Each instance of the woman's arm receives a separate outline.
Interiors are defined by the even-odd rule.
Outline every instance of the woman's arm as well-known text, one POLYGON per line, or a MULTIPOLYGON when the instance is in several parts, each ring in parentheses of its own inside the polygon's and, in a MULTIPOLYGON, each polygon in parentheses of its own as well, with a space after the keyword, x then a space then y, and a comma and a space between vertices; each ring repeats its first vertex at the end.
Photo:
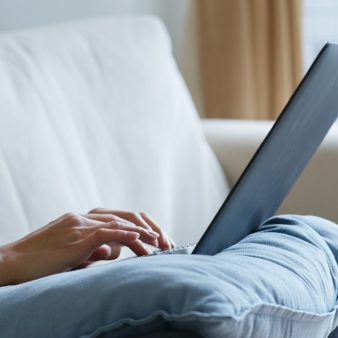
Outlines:
POLYGON ((14 273, 13 268, 14 268, 7 254, 8 250, 7 246, 3 246, 5 247, 0 247, 0 286, 14 284, 14 273))
POLYGON ((148 243, 163 249, 170 249, 175 245, 157 224, 150 217, 143 213, 134 213, 97 208, 86 214, 80 214, 70 213, 62 216, 44 227, 13 243, 0 247, 0 286, 12 284, 17 284, 45 276, 69 270, 78 267, 84 267, 96 260, 109 259, 114 259, 119 256, 121 246, 128 246, 136 255, 146 255, 152 252, 143 243, 148 243))

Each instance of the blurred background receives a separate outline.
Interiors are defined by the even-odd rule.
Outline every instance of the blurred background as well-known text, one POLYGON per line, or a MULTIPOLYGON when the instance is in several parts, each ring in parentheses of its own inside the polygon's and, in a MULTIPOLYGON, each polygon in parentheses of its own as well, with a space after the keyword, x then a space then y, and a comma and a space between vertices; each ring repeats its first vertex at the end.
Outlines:
POLYGON ((326 41, 338 41, 338 1, 331 0, 186 0, 27 0, 0 0, 0 30, 4 31, 67 21, 80 18, 104 15, 149 14, 159 16, 164 22, 171 36, 174 56, 186 81, 201 116, 223 118, 272 119, 276 117, 320 49, 326 41))

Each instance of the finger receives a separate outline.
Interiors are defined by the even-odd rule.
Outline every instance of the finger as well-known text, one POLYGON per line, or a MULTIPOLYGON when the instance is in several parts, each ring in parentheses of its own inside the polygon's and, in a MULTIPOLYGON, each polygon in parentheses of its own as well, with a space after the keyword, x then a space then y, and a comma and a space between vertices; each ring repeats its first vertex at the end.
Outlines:
POLYGON ((150 225, 153 230, 159 234, 160 234, 160 237, 158 238, 159 246, 160 248, 165 250, 167 249, 171 249, 171 244, 167 237, 167 236, 163 230, 160 227, 151 217, 144 213, 140 213, 141 217, 150 225))
POLYGON ((126 220, 132 222, 137 225, 145 228, 150 230, 152 229, 150 225, 145 221, 139 213, 130 212, 126 211, 121 211, 109 209, 99 207, 90 211, 89 214, 111 214, 126 220))
POLYGON ((143 243, 139 240, 135 240, 137 241, 125 243, 126 246, 130 248, 137 256, 143 256, 151 254, 152 252, 149 248, 145 247, 143 243))
POLYGON ((96 249, 104 244, 108 244, 115 241, 121 243, 126 244, 136 241, 140 237, 139 233, 135 232, 120 230, 115 230, 100 228, 94 231, 91 235, 87 237, 84 241, 88 250, 90 251, 88 256, 90 256, 96 249))
POLYGON ((168 235, 166 235, 168 234, 164 232, 164 239, 166 244, 166 248, 168 249, 172 249, 173 247, 170 240, 168 235))
MULTIPOLYGON (((157 224, 151 217, 144 213, 135 213, 123 211, 118 211, 99 207, 94 209, 89 212, 89 214, 110 214, 121 218, 134 223, 139 226, 152 230, 159 235, 158 242, 156 246, 162 249, 170 249, 176 245, 170 240, 166 234, 157 224)), ((147 240, 146 242, 150 244, 147 240)))
POLYGON ((147 243, 157 248, 159 248, 159 244, 158 240, 156 240, 150 243, 147 243))
POLYGON ((98 248, 84 261, 79 265, 72 269, 73 270, 85 268, 95 262, 101 260, 110 260, 117 259, 120 255, 121 249, 121 245, 114 243, 115 244, 103 245, 98 248))
POLYGON ((109 244, 111 248, 111 253, 109 257, 107 258, 110 259, 116 259, 120 256, 121 252, 121 247, 123 246, 117 243, 112 243, 114 244, 109 244))
POLYGON ((102 214, 107 213, 112 213, 110 212, 111 210, 101 207, 97 207, 93 209, 88 212, 90 214, 97 214, 104 213, 102 214))
POLYGON ((153 230, 150 224, 147 223, 142 217, 140 213, 127 212, 121 211, 114 211, 113 214, 117 216, 125 219, 132 222, 137 225, 142 227, 146 229, 153 230))
POLYGON ((171 247, 172 248, 176 247, 176 246, 175 242, 171 239, 167 233, 165 233, 166 238, 169 243, 170 243, 171 247))
POLYGON ((144 242, 149 243, 155 241, 159 236, 155 231, 146 229, 142 227, 138 226, 131 222, 122 219, 116 216, 111 215, 91 214, 82 215, 84 219, 89 220, 94 220, 101 223, 94 224, 98 228, 118 229, 128 231, 138 232, 140 234, 141 238, 144 242))
POLYGON ((112 250, 111 246, 104 244, 96 249, 87 259, 87 261, 93 262, 95 261, 108 259, 111 256, 112 250))
POLYGON ((171 244, 172 248, 175 248, 176 246, 175 242, 171 239, 169 238, 168 238, 171 244))
POLYGON ((81 214, 81 216, 87 219, 96 220, 102 222, 110 222, 116 220, 114 221, 126 222, 126 220, 122 218, 117 216, 110 213, 103 214, 99 213, 95 214, 96 213, 89 213, 85 214, 81 214))
POLYGON ((115 243, 105 244, 96 249, 87 259, 87 261, 92 262, 94 262, 100 260, 110 260, 115 259, 119 257, 121 252, 121 245, 114 242, 115 243))

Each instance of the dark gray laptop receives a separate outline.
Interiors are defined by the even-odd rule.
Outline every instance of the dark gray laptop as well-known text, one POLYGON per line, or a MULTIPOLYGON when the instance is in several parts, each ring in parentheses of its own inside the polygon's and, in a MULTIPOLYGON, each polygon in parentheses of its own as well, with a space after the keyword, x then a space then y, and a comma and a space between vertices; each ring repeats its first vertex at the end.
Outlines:
POLYGON ((274 214, 314 154, 338 116, 338 45, 327 43, 321 51, 264 140, 200 240, 195 246, 155 252, 153 254, 190 253, 194 254, 213 255, 220 252, 239 241, 252 232, 263 222, 274 214))

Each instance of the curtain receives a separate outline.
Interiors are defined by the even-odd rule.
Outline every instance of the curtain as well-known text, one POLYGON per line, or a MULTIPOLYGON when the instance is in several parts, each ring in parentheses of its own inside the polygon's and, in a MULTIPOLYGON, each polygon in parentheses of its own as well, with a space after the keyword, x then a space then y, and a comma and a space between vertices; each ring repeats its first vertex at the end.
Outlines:
POLYGON ((301 0, 197 0, 199 24, 201 73, 204 101, 204 112, 207 117, 226 118, 272 119, 278 115, 302 77, 301 46, 301 0))

